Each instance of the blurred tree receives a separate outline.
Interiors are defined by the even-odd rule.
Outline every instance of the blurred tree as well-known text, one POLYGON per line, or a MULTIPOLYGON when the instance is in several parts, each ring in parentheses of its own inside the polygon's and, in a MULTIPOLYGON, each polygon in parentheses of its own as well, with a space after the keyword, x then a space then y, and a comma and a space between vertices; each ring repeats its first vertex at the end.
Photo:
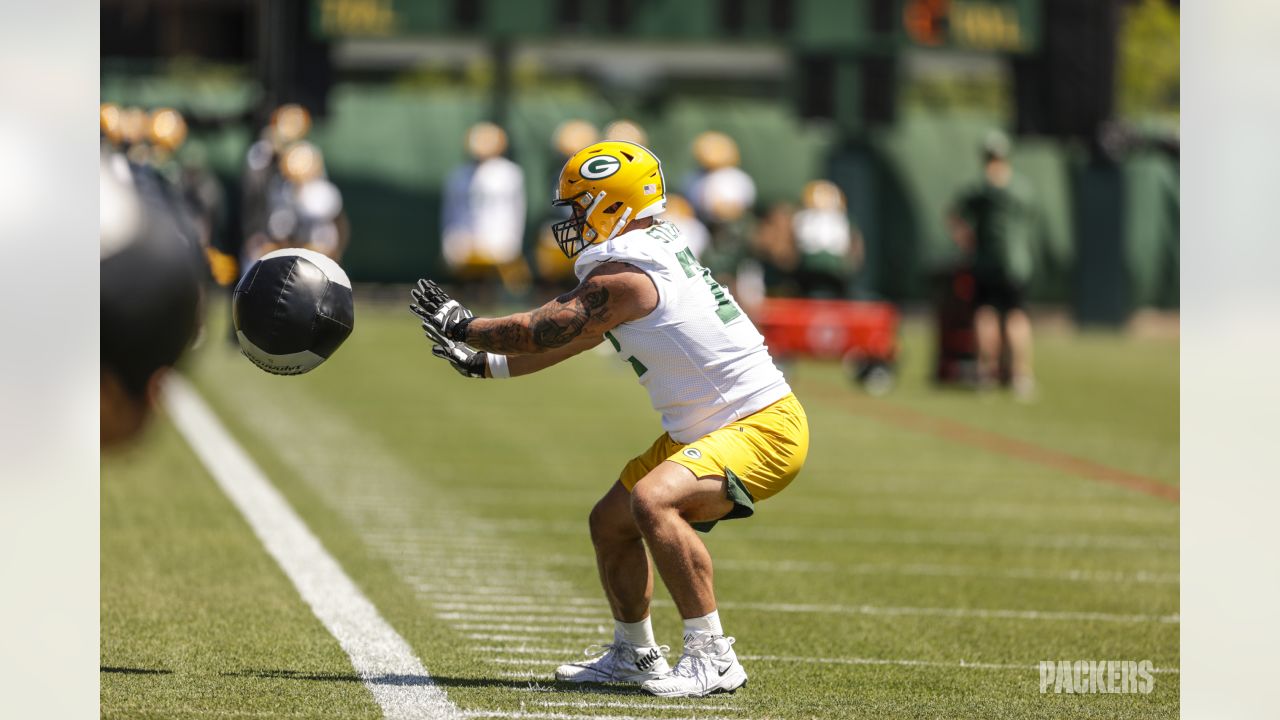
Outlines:
POLYGON ((1180 19, 1177 7, 1166 0, 1139 0, 1125 9, 1120 36, 1120 70, 1118 86, 1118 109, 1123 118, 1138 119, 1179 114, 1180 103, 1179 88, 1180 19))

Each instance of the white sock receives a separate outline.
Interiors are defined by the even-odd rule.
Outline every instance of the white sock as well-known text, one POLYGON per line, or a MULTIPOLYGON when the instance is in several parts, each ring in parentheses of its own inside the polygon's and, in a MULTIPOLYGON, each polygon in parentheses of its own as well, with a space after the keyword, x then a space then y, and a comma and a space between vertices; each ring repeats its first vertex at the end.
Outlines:
POLYGON ((657 646, 652 627, 650 617, 646 616, 641 622, 628 623, 615 620, 615 641, 624 641, 636 647, 653 647, 657 646))
POLYGON ((683 619, 685 637, 686 636, 696 633, 709 633, 713 635, 723 635, 723 631, 717 609, 710 613, 701 617, 683 619))

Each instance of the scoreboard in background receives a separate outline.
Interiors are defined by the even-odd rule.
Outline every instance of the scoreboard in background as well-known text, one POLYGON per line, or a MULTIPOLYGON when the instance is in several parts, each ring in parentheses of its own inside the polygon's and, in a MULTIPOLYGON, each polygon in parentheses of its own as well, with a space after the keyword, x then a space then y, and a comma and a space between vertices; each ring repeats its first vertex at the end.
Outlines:
MULTIPOLYGON (((905 51, 951 50, 1026 59, 1040 50, 1044 4, 1077 0, 434 0, 311 0, 310 26, 315 36, 376 42, 380 38, 465 38, 508 42, 573 40, 667 44, 742 44, 786 49, 794 60, 794 79, 789 88, 801 116, 829 119, 851 135, 896 120, 900 55, 905 51)), ((501 116, 502 100, 495 90, 495 115, 501 116)))
POLYGON ((478 36, 539 39, 610 36, 645 41, 775 41, 809 51, 844 52, 890 51, 899 47, 946 48, 1005 53, 1029 53, 1037 49, 1043 0, 438 0, 312 0, 311 26, 314 33, 324 37, 478 36))
POLYGON ((1016 53, 1026 53, 1034 50, 1038 45, 1039 3, 1030 0, 904 0, 901 18, 906 37, 911 42, 922 47, 949 47, 960 49, 1016 53))

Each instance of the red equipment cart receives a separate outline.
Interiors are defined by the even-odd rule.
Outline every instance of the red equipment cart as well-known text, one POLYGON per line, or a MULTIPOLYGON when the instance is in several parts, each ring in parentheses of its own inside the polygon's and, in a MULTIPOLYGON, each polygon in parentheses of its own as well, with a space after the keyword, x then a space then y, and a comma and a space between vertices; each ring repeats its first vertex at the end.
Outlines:
POLYGON ((753 316, 773 354, 781 359, 794 356, 841 359, 849 366, 854 378, 864 389, 873 394, 883 394, 892 388, 896 372, 897 342, 900 314, 896 306, 887 302, 767 298, 753 316))

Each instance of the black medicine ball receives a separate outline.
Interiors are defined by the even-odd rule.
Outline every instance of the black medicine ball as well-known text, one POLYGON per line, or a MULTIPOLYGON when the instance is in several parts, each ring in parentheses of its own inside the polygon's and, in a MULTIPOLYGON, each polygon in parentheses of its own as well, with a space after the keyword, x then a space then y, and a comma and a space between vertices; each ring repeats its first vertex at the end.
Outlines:
POLYGON ((354 323, 354 309, 350 280, 338 264, 323 254, 307 249, 289 248, 270 252, 253 265, 237 284, 233 296, 233 319, 242 353, 260 368, 274 374, 293 375, 308 372, 329 358, 351 333, 354 323))

